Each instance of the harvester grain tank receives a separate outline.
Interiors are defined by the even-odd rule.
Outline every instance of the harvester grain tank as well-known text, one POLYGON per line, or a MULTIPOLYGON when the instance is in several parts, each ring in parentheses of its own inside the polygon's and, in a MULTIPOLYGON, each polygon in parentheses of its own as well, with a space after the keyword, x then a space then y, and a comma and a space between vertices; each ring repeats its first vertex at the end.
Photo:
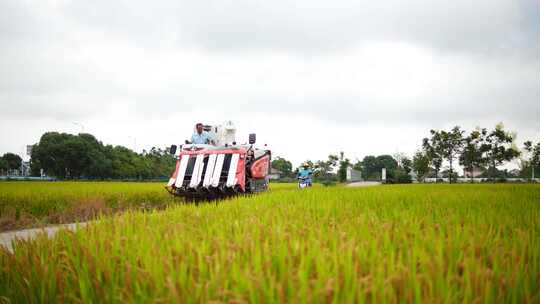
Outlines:
POLYGON ((265 148, 255 148, 256 134, 249 134, 249 143, 237 144, 235 137, 236 130, 233 123, 229 122, 224 125, 207 125, 203 127, 213 140, 213 144, 192 144, 188 143, 178 146, 172 144, 170 152, 177 157, 176 167, 166 187, 169 192, 176 196, 184 197, 187 201, 210 200, 219 199, 235 195, 262 192, 268 189, 268 175, 270 171, 271 151, 265 148))

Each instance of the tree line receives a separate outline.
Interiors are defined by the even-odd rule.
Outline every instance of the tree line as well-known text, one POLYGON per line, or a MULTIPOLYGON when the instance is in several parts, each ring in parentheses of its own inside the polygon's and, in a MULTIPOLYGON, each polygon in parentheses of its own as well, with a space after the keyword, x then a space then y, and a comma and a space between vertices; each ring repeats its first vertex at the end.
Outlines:
POLYGON ((122 146, 105 145, 91 134, 81 133, 76 135, 54 132, 49 132, 42 135, 39 142, 33 146, 30 163, 32 175, 39 176, 42 169, 46 175, 62 179, 154 179, 165 178, 169 177, 175 164, 175 157, 169 154, 166 148, 162 149, 154 147, 140 154, 122 146))
MULTIPOLYGON (((423 181, 428 177, 439 179, 446 178, 451 182, 455 181, 458 175, 455 169, 457 165, 463 166, 466 177, 473 179, 475 175, 492 180, 509 177, 509 173, 499 169, 504 164, 520 157, 520 170, 514 177, 533 178, 540 175, 540 142, 525 141, 521 149, 516 144, 517 133, 507 131, 501 122, 491 130, 478 127, 468 132, 457 126, 449 130, 430 130, 429 136, 422 139, 421 148, 410 158, 402 153, 391 155, 369 155, 353 164, 341 152, 339 156, 330 154, 327 160, 311 161, 306 161, 314 171, 314 179, 345 182, 347 166, 360 171, 364 180, 381 180, 381 171, 385 167, 387 181, 391 183, 408 183, 412 181, 412 172, 419 181, 423 181)), ((272 163, 272 167, 281 171, 287 177, 292 179, 295 175, 291 162, 278 156, 272 163)))
POLYGON ((8 173, 16 170, 20 170, 22 162, 22 158, 18 155, 13 153, 4 153, 0 158, 0 175, 10 174, 8 173))
MULTIPOLYGON (((330 184, 339 181, 345 181, 346 177, 346 169, 350 164, 350 160, 344 157, 344 153, 340 151, 340 156, 331 153, 326 160, 320 160, 316 161, 308 160, 304 162, 312 169, 314 182, 321 182, 326 184, 330 184), (337 169, 337 173, 333 172, 337 169)), ((278 156, 272 160, 271 166, 281 172, 281 179, 287 181, 292 181, 296 176, 300 168, 293 169, 292 163, 284 158, 278 156)))
MULTIPOLYGON (((412 162, 402 154, 398 154, 394 156, 388 155, 373 156, 371 155, 367 156, 361 161, 354 163, 346 157, 344 152, 340 152, 339 155, 335 154, 330 154, 327 159, 314 161, 310 160, 305 161, 313 171, 313 178, 315 182, 320 182, 324 184, 331 184, 337 182, 345 182, 347 177, 347 169, 351 168, 362 172, 363 179, 370 180, 381 180, 381 169, 386 167, 386 177, 388 182, 393 183, 407 183, 411 182, 410 173, 412 169, 412 162)), ((277 157, 272 162, 272 167, 282 172, 282 178, 289 180, 295 178, 299 168, 294 169, 291 162, 281 157, 277 157)))
POLYGON ((448 181, 453 182, 457 177, 455 170, 456 162, 464 168, 465 174, 472 179, 476 176, 475 171, 480 172, 480 177, 486 177, 493 180, 505 176, 501 174, 499 167, 521 156, 520 171, 521 177, 534 177, 534 175, 527 175, 529 171, 537 170, 540 165, 540 143, 535 144, 531 141, 526 141, 521 150, 516 143, 517 133, 507 131, 501 122, 491 130, 479 127, 469 132, 456 126, 450 130, 430 130, 430 136, 422 139, 422 147, 415 154, 413 158, 413 167, 420 181, 433 171, 438 179, 444 160, 448 163, 448 181))
MULTIPOLYGON (((369 155, 353 163, 346 157, 344 152, 329 155, 327 159, 314 161, 310 160, 305 161, 313 170, 314 180, 325 183, 345 182, 348 167, 361 171, 363 178, 367 180, 380 180, 382 167, 386 169, 386 178, 388 182, 403 183, 411 182, 411 172, 420 181, 424 181, 426 177, 447 178, 452 183, 457 177, 456 166, 460 165, 465 169, 465 173, 471 178, 475 177, 475 172, 482 172, 480 176, 492 179, 506 177, 505 172, 498 169, 506 163, 520 157, 519 177, 535 177, 540 175, 540 142, 525 141, 521 150, 516 144, 516 134, 505 130, 503 123, 497 125, 491 130, 479 127, 469 132, 457 126, 449 130, 430 130, 428 137, 423 138, 421 146, 411 159, 403 153, 378 155, 369 155)), ((42 135, 39 142, 33 146, 30 164, 32 175, 39 176, 43 170, 46 175, 62 179, 156 179, 169 177, 175 165, 175 157, 169 154, 167 148, 152 148, 148 151, 137 153, 125 147, 119 146, 105 145, 91 134, 83 133, 76 135, 54 132, 49 132, 42 135)), ((0 159, 0 175, 21 169, 21 157, 13 153, 6 153, 0 159)), ((292 163, 284 158, 278 157, 272 160, 272 167, 281 171, 285 179, 294 179, 299 168, 293 169, 292 163)))

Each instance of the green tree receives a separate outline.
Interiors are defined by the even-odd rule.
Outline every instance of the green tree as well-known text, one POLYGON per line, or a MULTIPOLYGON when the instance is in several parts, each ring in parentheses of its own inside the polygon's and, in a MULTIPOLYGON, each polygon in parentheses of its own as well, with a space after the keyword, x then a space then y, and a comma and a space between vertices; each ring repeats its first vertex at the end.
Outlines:
POLYGON ((279 156, 272 160, 271 167, 276 169, 282 172, 284 176, 291 176, 292 174, 292 163, 289 161, 279 156))
POLYGON ((137 158, 136 153, 125 147, 121 146, 113 146, 110 155, 113 171, 113 177, 122 179, 137 178, 140 172, 138 167, 141 164, 137 162, 137 158))
POLYGON ((397 169, 398 165, 397 161, 390 155, 380 155, 375 157, 370 155, 363 158, 363 159, 360 163, 354 166, 362 172, 362 176, 366 179, 381 179, 381 174, 382 168, 386 168, 387 174, 387 179, 392 179, 394 176, 394 171, 397 169))
POLYGON ((417 177, 418 180, 423 182, 425 179, 430 170, 430 166, 431 162, 430 158, 425 151, 418 151, 414 154, 412 162, 412 168, 415 173, 416 173, 417 177))
POLYGON ((432 138, 423 138, 422 148, 425 154, 428 158, 435 171, 436 179, 438 179, 439 173, 442 166, 442 162, 443 160, 439 146, 436 141, 436 138, 432 131, 432 138))
POLYGON ((339 166, 338 171, 338 178, 340 182, 345 182, 347 178, 347 170, 350 166, 351 165, 350 160, 344 157, 344 152, 340 152, 339 166))
POLYGON ((8 169, 9 168, 8 165, 7 161, 4 160, 3 157, 0 157, 0 175, 4 175, 5 173, 8 169))
POLYGON ((505 131, 503 123, 496 124, 496 128, 489 133, 486 138, 487 151, 486 156, 489 167, 488 169, 490 178, 494 178, 498 166, 502 165, 504 162, 513 160, 521 154, 513 142, 517 136, 509 132, 505 131))
POLYGON ((528 159, 526 160, 527 164, 531 171, 531 177, 534 181, 535 175, 535 168, 539 168, 540 166, 540 142, 535 145, 530 141, 526 141, 524 144, 524 150, 528 152, 528 159))
POLYGON ((386 168, 387 174, 387 179, 391 179, 395 178, 395 171, 398 167, 398 162, 390 155, 380 155, 376 157, 377 165, 378 163, 377 172, 381 172, 382 168, 386 168))
POLYGON ((39 143, 35 145, 32 151, 31 161, 33 173, 40 170, 36 168, 38 165, 44 170, 47 175, 54 176, 62 179, 66 177, 67 165, 65 158, 65 143, 71 135, 70 134, 54 132, 47 132, 41 136, 39 143))
POLYGON ((462 151, 459 157, 459 161, 460 165, 464 166, 465 170, 469 172, 472 183, 474 180, 474 169, 482 168, 487 162, 486 154, 489 149, 489 145, 486 143, 487 131, 485 128, 482 129, 478 128, 471 132, 468 136, 464 138, 464 143, 462 151))
POLYGON ((412 170, 412 160, 410 158, 406 157, 401 160, 401 167, 408 175, 412 170))
POLYGON ((396 153, 393 157, 397 164, 397 167, 391 171, 391 178, 390 183, 411 183, 412 181, 410 174, 412 167, 412 161, 403 153, 396 153))
POLYGON ((7 164, 7 169, 10 170, 19 170, 21 167, 22 162, 22 158, 18 155, 13 153, 5 153, 2 157, 2 158, 7 164))
POLYGON ((145 163, 142 164, 142 170, 143 177, 148 178, 160 178, 167 177, 171 174, 174 169, 176 158, 168 152, 166 147, 162 149, 160 148, 152 147, 148 152, 144 151, 143 155, 145 163))
POLYGON ((78 175, 87 178, 92 178, 105 179, 111 176, 112 171, 111 168, 111 163, 106 154, 102 142, 98 141, 92 134, 81 133, 77 136, 75 136, 80 148, 84 149, 84 151, 79 153, 84 160, 77 164, 78 175))
POLYGON ((396 159, 398 169, 400 169, 407 173, 408 175, 412 170, 412 163, 411 159, 406 156, 406 154, 399 152, 401 153, 396 153, 394 156, 395 161, 396 159))
POLYGON ((176 159, 164 149, 153 147, 150 151, 139 154, 127 148, 119 146, 104 145, 90 134, 83 134, 75 135, 53 132, 48 132, 42 136, 39 143, 34 146, 31 161, 32 172, 37 175, 42 168, 48 175, 55 176, 61 179, 68 178, 90 178, 105 179, 109 178, 134 179, 164 178, 169 176, 174 168, 176 159))
POLYGON ((431 136, 429 140, 430 145, 436 154, 442 159, 446 159, 449 163, 449 177, 450 175, 449 182, 451 183, 453 178, 450 178, 454 175, 453 164, 454 160, 460 155, 463 144, 463 137, 464 131, 458 126, 456 126, 449 131, 439 130, 430 130, 431 136))
POLYGON ((390 179, 390 183, 411 183, 412 181, 411 177, 405 170, 401 168, 398 168, 393 171, 393 176, 391 180, 390 179))
POLYGON ((320 180, 324 183, 327 184, 335 180, 334 176, 333 171, 337 165, 339 158, 335 155, 329 155, 327 160, 325 161, 320 160, 315 163, 313 167, 315 172, 313 174, 316 179, 320 180))
POLYGON ((377 158, 374 156, 370 155, 364 157, 363 160, 355 165, 355 169, 362 171, 362 175, 365 179, 369 179, 376 178, 376 174, 380 174, 379 167, 379 163, 377 162, 377 158))
POLYGON ((34 145, 31 162, 34 167, 31 171, 36 172, 36 165, 41 166, 47 174, 55 176, 59 178, 80 178, 86 169, 92 166, 92 160, 90 156, 93 151, 88 139, 94 137, 88 134, 73 135, 64 133, 48 132, 43 135, 37 145, 34 145))

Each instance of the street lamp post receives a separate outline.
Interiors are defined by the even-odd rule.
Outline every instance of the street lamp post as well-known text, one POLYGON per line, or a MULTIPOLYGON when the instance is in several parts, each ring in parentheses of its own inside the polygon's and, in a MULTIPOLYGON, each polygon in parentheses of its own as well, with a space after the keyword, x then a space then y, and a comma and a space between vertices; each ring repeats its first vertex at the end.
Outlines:
POLYGON ((80 123, 76 122, 73 122, 74 125, 80 126, 81 130, 82 131, 78 134, 83 133, 84 133, 84 125, 80 123))
POLYGON ((137 137, 129 136, 128 137, 133 140, 134 144, 133 147, 133 151, 136 152, 137 152, 136 149, 137 149, 136 138, 137 137))

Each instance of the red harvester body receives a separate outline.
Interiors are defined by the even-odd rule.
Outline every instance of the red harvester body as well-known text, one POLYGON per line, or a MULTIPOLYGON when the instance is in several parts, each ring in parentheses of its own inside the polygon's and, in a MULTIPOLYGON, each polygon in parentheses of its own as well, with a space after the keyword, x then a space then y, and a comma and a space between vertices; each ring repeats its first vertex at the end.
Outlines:
POLYGON ((180 147, 177 159, 176 167, 166 187, 171 194, 183 197, 190 201, 219 199, 230 196, 266 191, 268 187, 268 176, 270 169, 271 151, 269 150, 255 148, 251 145, 227 145, 220 147, 209 145, 185 145, 180 147))

